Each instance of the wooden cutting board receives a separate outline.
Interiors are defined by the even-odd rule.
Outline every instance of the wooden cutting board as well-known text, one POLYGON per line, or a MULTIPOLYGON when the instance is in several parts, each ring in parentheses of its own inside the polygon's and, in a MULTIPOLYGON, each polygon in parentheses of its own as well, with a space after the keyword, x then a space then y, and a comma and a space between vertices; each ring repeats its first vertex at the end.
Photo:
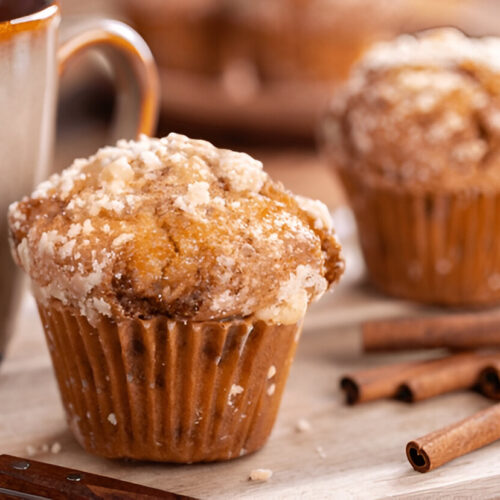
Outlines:
MULTIPOLYGON (((500 442, 461 458, 435 471, 423 475, 413 471, 405 459, 405 442, 487 407, 491 403, 478 394, 464 392, 448 395, 414 405, 390 401, 375 402, 357 407, 345 407, 337 386, 340 374, 353 369, 401 360, 404 356, 384 355, 360 356, 357 323, 366 318, 406 314, 416 307, 379 296, 351 274, 339 288, 311 309, 285 394, 276 427, 266 447, 253 455, 225 463, 183 466, 112 461, 93 457, 83 451, 66 428, 55 382, 34 303, 28 294, 24 298, 17 329, 6 360, 0 368, 0 452, 21 456, 34 452, 35 459, 202 498, 362 498, 403 497, 434 498, 438 495, 494 497, 500 493, 500 474, 498 468, 500 442), (270 468, 273 472, 272 478, 266 483, 248 482, 248 474, 255 468, 270 468), (298 419, 307 419, 311 426, 310 432, 297 432, 296 426, 298 419)), ((404 357, 422 357, 422 353, 404 357)))

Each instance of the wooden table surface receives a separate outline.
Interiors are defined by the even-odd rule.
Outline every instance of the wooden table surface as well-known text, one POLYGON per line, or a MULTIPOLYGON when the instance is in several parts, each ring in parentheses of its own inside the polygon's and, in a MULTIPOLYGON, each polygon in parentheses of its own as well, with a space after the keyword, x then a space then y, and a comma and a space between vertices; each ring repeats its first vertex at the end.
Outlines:
MULTIPOLYGON (((459 459, 427 474, 415 473, 406 460, 404 449, 408 441, 462 418, 491 404, 480 395, 468 392, 455 393, 413 405, 392 401, 381 401, 355 407, 344 406, 337 379, 345 372, 374 365, 400 361, 411 356, 381 355, 364 356, 360 353, 358 325, 363 319, 407 314, 416 310, 414 305, 381 297, 363 283, 359 252, 353 241, 348 244, 348 276, 333 294, 329 294, 311 308, 305 322, 304 331, 286 389, 277 423, 267 445, 255 454, 224 463, 182 466, 162 464, 131 463, 101 459, 84 452, 67 429, 48 353, 34 303, 28 292, 24 296, 15 333, 6 359, 0 367, 0 452, 22 456, 32 455, 35 459, 203 498, 388 498, 457 498, 491 498, 500 496, 499 442, 459 459), (255 468, 270 468, 273 472, 272 478, 266 483, 248 482, 248 474, 255 468), (305 419, 312 425, 309 432, 297 432, 296 425, 300 419, 305 419)), ((255 156, 264 160, 269 172, 296 192, 323 199, 333 209, 342 197, 325 164, 302 153, 293 152, 274 154, 256 152, 255 156)), ((91 135, 66 130, 65 144, 71 146, 58 149, 57 165, 65 167, 74 156, 93 152, 98 144, 91 135), (89 139, 83 146, 73 147, 72 134, 89 139)), ((63 0, 69 14, 89 12, 88 3, 63 0)), ((341 209, 337 214, 337 227, 349 224, 348 213, 341 209)), ((92 0, 92 5, 109 5, 102 0, 92 0)), ((416 352, 411 357, 426 356, 416 352)))
MULTIPOLYGON (((339 376, 349 370, 401 360, 403 355, 360 355, 358 325, 363 319, 405 314, 415 311, 416 306, 378 296, 360 278, 359 254, 351 242, 346 248, 350 272, 337 290, 312 307, 309 313, 275 428, 267 445, 255 454, 224 463, 182 466, 162 464, 130 463, 101 459, 85 453, 73 438, 66 426, 49 358, 34 303, 29 294, 24 297, 15 334, 6 359, 0 370, 0 452, 23 456, 33 453, 35 459, 203 498, 424 498, 446 497, 491 498, 500 495, 500 473, 498 469, 499 443, 493 444, 427 474, 415 473, 405 458, 404 447, 408 441, 488 406, 490 402, 477 394, 462 391, 413 405, 392 401, 381 401, 354 407, 344 406, 338 387, 339 376), (248 482, 248 474, 255 468, 270 468, 273 472, 272 478, 266 483, 248 482), (297 432, 296 425, 299 419, 307 419, 311 425, 310 432, 297 432)), ((421 357, 423 353, 415 353, 411 357, 421 357)))

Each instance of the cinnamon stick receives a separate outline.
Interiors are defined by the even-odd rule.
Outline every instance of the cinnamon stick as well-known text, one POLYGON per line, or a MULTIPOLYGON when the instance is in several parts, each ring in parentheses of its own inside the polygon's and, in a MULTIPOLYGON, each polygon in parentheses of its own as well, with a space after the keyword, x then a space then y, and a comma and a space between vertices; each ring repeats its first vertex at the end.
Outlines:
POLYGON ((452 460, 500 439, 500 404, 496 404, 465 419, 410 442, 406 445, 406 454, 410 463, 417 472, 428 472, 452 460))
POLYGON ((469 389, 476 384, 482 369, 489 364, 496 361, 500 361, 500 354, 468 353, 463 353, 432 360, 400 363, 359 371, 342 377, 340 384, 341 388, 345 393, 347 404, 361 403, 378 399, 395 397, 401 400, 409 402, 419 401, 445 393, 461 389, 469 389))
POLYGON ((346 403, 351 405, 383 398, 395 396, 397 390, 400 384, 406 380, 407 373, 421 364, 421 362, 405 362, 363 370, 346 375, 340 379, 340 388, 344 391, 346 399, 346 403))
POLYGON ((478 378, 478 388, 481 393, 491 399, 500 400, 500 361, 496 361, 482 370, 478 378))
POLYGON ((458 354, 427 362, 423 364, 421 369, 414 373, 409 373, 407 378, 398 388, 396 392, 396 398, 408 402, 415 402, 458 390, 471 388, 477 384, 481 372, 489 363, 500 362, 500 354, 485 354, 472 352, 458 354))
POLYGON ((392 351, 437 348, 450 348, 463 350, 490 347, 500 347, 500 310, 473 313, 459 314, 450 314, 441 316, 378 320, 365 322, 362 326, 362 337, 363 347, 366 352, 381 351, 392 351))

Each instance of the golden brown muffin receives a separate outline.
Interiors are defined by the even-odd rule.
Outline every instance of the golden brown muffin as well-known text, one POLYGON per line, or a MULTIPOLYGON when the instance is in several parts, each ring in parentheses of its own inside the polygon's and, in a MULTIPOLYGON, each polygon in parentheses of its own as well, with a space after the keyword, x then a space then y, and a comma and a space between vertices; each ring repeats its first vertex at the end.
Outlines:
POLYGON ((392 294, 424 301, 448 304, 480 304, 497 302, 500 298, 500 238, 496 229, 500 188, 499 148, 500 142, 500 40, 495 38, 470 39, 454 29, 427 32, 416 36, 404 35, 392 42, 377 45, 358 65, 345 88, 334 100, 324 128, 329 152, 349 194, 358 223, 361 240, 370 275, 378 287, 392 294))
POLYGON ((88 160, 76 160, 72 166, 41 184, 30 197, 12 205, 9 214, 14 259, 31 277, 69 422, 76 437, 87 450, 104 456, 184 462, 226 459, 259 449, 271 431, 307 306, 340 278, 344 265, 327 210, 322 203, 293 195, 269 178, 258 161, 245 154, 218 149, 207 142, 172 134, 160 140, 142 136, 139 141, 119 141, 116 147, 105 147, 88 160))

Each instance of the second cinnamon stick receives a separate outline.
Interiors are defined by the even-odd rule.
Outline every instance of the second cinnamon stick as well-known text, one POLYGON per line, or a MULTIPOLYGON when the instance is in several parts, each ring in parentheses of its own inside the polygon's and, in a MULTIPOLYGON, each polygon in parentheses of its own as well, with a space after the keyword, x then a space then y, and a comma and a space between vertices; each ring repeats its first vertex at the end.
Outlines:
POLYGON ((394 396, 400 384, 407 378, 407 374, 423 363, 419 362, 406 362, 382 366, 351 373, 342 377, 340 381, 340 386, 345 394, 347 404, 355 404, 394 396))
POLYGON ((344 376, 341 380, 341 387, 345 392, 347 404, 352 404, 393 397, 410 402, 418 401, 460 389, 468 389, 476 384, 482 369, 489 364, 500 361, 500 354, 462 353, 428 361, 419 361, 393 364, 356 372, 344 376))
POLYGON ((397 388, 396 398, 409 402, 415 402, 458 390, 471 388, 476 385, 483 369, 489 364, 495 362, 500 362, 500 354, 462 353, 427 362, 417 373, 410 373, 407 379, 397 388))
POLYGON ((497 361, 485 367, 481 372, 478 378, 478 388, 481 393, 491 399, 500 400, 500 360, 497 361))
POLYGON ((463 420, 431 433, 408 443, 406 447, 407 458, 415 470, 419 472, 427 472, 463 455, 500 439, 500 404, 496 404, 463 420))

